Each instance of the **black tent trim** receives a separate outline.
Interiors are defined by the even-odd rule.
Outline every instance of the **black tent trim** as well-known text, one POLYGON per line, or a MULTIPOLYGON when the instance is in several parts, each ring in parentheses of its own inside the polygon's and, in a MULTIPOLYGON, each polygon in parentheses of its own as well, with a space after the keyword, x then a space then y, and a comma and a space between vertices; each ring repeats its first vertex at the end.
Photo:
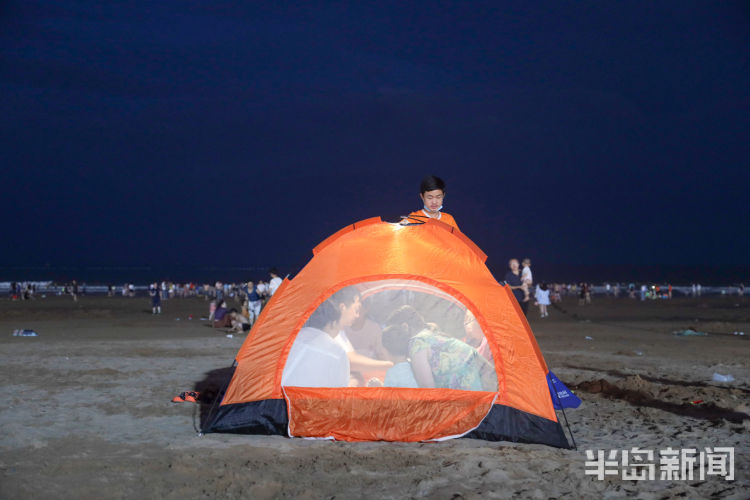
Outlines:
MULTIPOLYGON (((569 450, 570 446, 559 423, 503 405, 495 404, 479 426, 463 437, 493 441, 508 441, 522 443, 538 443, 569 450)), ((288 417, 286 401, 282 399, 270 399, 255 402, 231 404, 219 406, 202 432, 272 435, 288 435, 288 417)))

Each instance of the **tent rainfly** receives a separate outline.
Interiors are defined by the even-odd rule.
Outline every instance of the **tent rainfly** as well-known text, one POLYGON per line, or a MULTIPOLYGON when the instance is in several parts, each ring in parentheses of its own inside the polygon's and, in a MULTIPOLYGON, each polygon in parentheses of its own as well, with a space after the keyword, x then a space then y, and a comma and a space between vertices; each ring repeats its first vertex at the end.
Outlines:
POLYGON ((486 255, 461 231, 435 220, 406 225, 384 222, 378 216, 346 226, 315 247, 312 260, 292 279, 285 279, 256 321, 236 356, 234 371, 218 405, 213 408, 204 423, 203 432, 270 434, 352 441, 430 441, 460 437, 544 444, 565 449, 569 446, 556 415, 547 382, 548 369, 531 330, 509 287, 498 283, 485 265, 486 255))

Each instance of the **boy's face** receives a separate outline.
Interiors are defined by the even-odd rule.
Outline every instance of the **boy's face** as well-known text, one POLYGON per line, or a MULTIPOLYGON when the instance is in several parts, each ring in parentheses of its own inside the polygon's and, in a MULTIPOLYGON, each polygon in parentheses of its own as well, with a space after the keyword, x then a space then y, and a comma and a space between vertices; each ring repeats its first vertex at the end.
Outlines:
POLYGON ((437 190, 427 191, 420 194, 420 198, 421 198, 423 202, 425 207, 431 212, 436 212, 443 204, 445 194, 441 189, 435 189, 437 190))
POLYGON ((349 306, 342 304, 340 305, 341 311, 340 324, 340 328, 350 327, 355 321, 359 317, 361 306, 360 298, 356 297, 354 301, 349 306))

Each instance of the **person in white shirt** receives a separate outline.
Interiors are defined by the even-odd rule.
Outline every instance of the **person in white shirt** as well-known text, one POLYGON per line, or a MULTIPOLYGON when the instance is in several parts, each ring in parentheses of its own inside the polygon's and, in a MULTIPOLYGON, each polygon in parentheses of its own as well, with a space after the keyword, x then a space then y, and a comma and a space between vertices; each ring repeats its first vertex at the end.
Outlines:
POLYGON ((349 385, 349 363, 346 353, 332 338, 328 330, 332 327, 328 323, 323 330, 310 326, 306 326, 301 329, 290 351, 282 376, 281 386, 316 387, 343 387, 349 385))
POLYGON ((282 386, 313 387, 345 387, 349 385, 350 373, 349 359, 344 349, 334 339, 347 321, 358 313, 359 295, 354 288, 348 287, 341 290, 320 305, 313 313, 305 325, 298 334, 287 358, 282 375, 282 386))
POLYGON ((531 287, 533 283, 532 273, 530 268, 531 262, 529 258, 524 258, 522 262, 523 268, 521 274, 521 281, 523 286, 524 296, 523 302, 528 302, 529 300, 531 287))
POLYGON ((271 279, 268 285, 268 290, 269 296, 273 296, 276 291, 282 283, 282 279, 279 276, 278 270, 274 266, 269 272, 271 279))
POLYGON ((546 283, 542 282, 541 284, 536 286, 535 298, 540 310, 540 317, 543 318, 548 316, 547 306, 551 304, 549 296, 550 292, 546 283))

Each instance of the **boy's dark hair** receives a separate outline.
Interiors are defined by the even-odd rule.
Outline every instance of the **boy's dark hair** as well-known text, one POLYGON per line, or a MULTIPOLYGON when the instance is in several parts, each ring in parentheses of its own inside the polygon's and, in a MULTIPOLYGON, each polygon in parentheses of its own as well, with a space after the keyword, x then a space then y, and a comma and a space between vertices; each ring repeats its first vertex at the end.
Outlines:
POLYGON ((435 190, 439 189, 445 192, 445 182, 441 178, 432 175, 428 175, 422 179, 420 186, 420 194, 424 194, 426 192, 435 190))
POLYGON ((394 324, 386 327, 382 332, 382 344, 391 354, 401 356, 407 356, 411 337, 409 329, 405 324, 394 324))
POLYGON ((382 332, 382 342, 384 347, 393 354, 405 356, 408 354, 409 344, 412 338, 424 330, 429 330, 434 333, 439 333, 437 326, 432 323, 427 323, 419 312, 412 305, 402 305, 391 313, 386 320, 386 326, 382 332))
POLYGON ((411 305, 402 305, 391 313, 386 320, 386 325, 388 326, 405 324, 409 332, 413 336, 428 327, 422 315, 411 305))
POLYGON ((349 306, 359 297, 359 293, 356 288, 351 285, 340 290, 320 305, 313 313, 307 322, 307 326, 319 329, 323 329, 329 323, 339 320, 341 315, 339 305, 342 304, 349 306))

